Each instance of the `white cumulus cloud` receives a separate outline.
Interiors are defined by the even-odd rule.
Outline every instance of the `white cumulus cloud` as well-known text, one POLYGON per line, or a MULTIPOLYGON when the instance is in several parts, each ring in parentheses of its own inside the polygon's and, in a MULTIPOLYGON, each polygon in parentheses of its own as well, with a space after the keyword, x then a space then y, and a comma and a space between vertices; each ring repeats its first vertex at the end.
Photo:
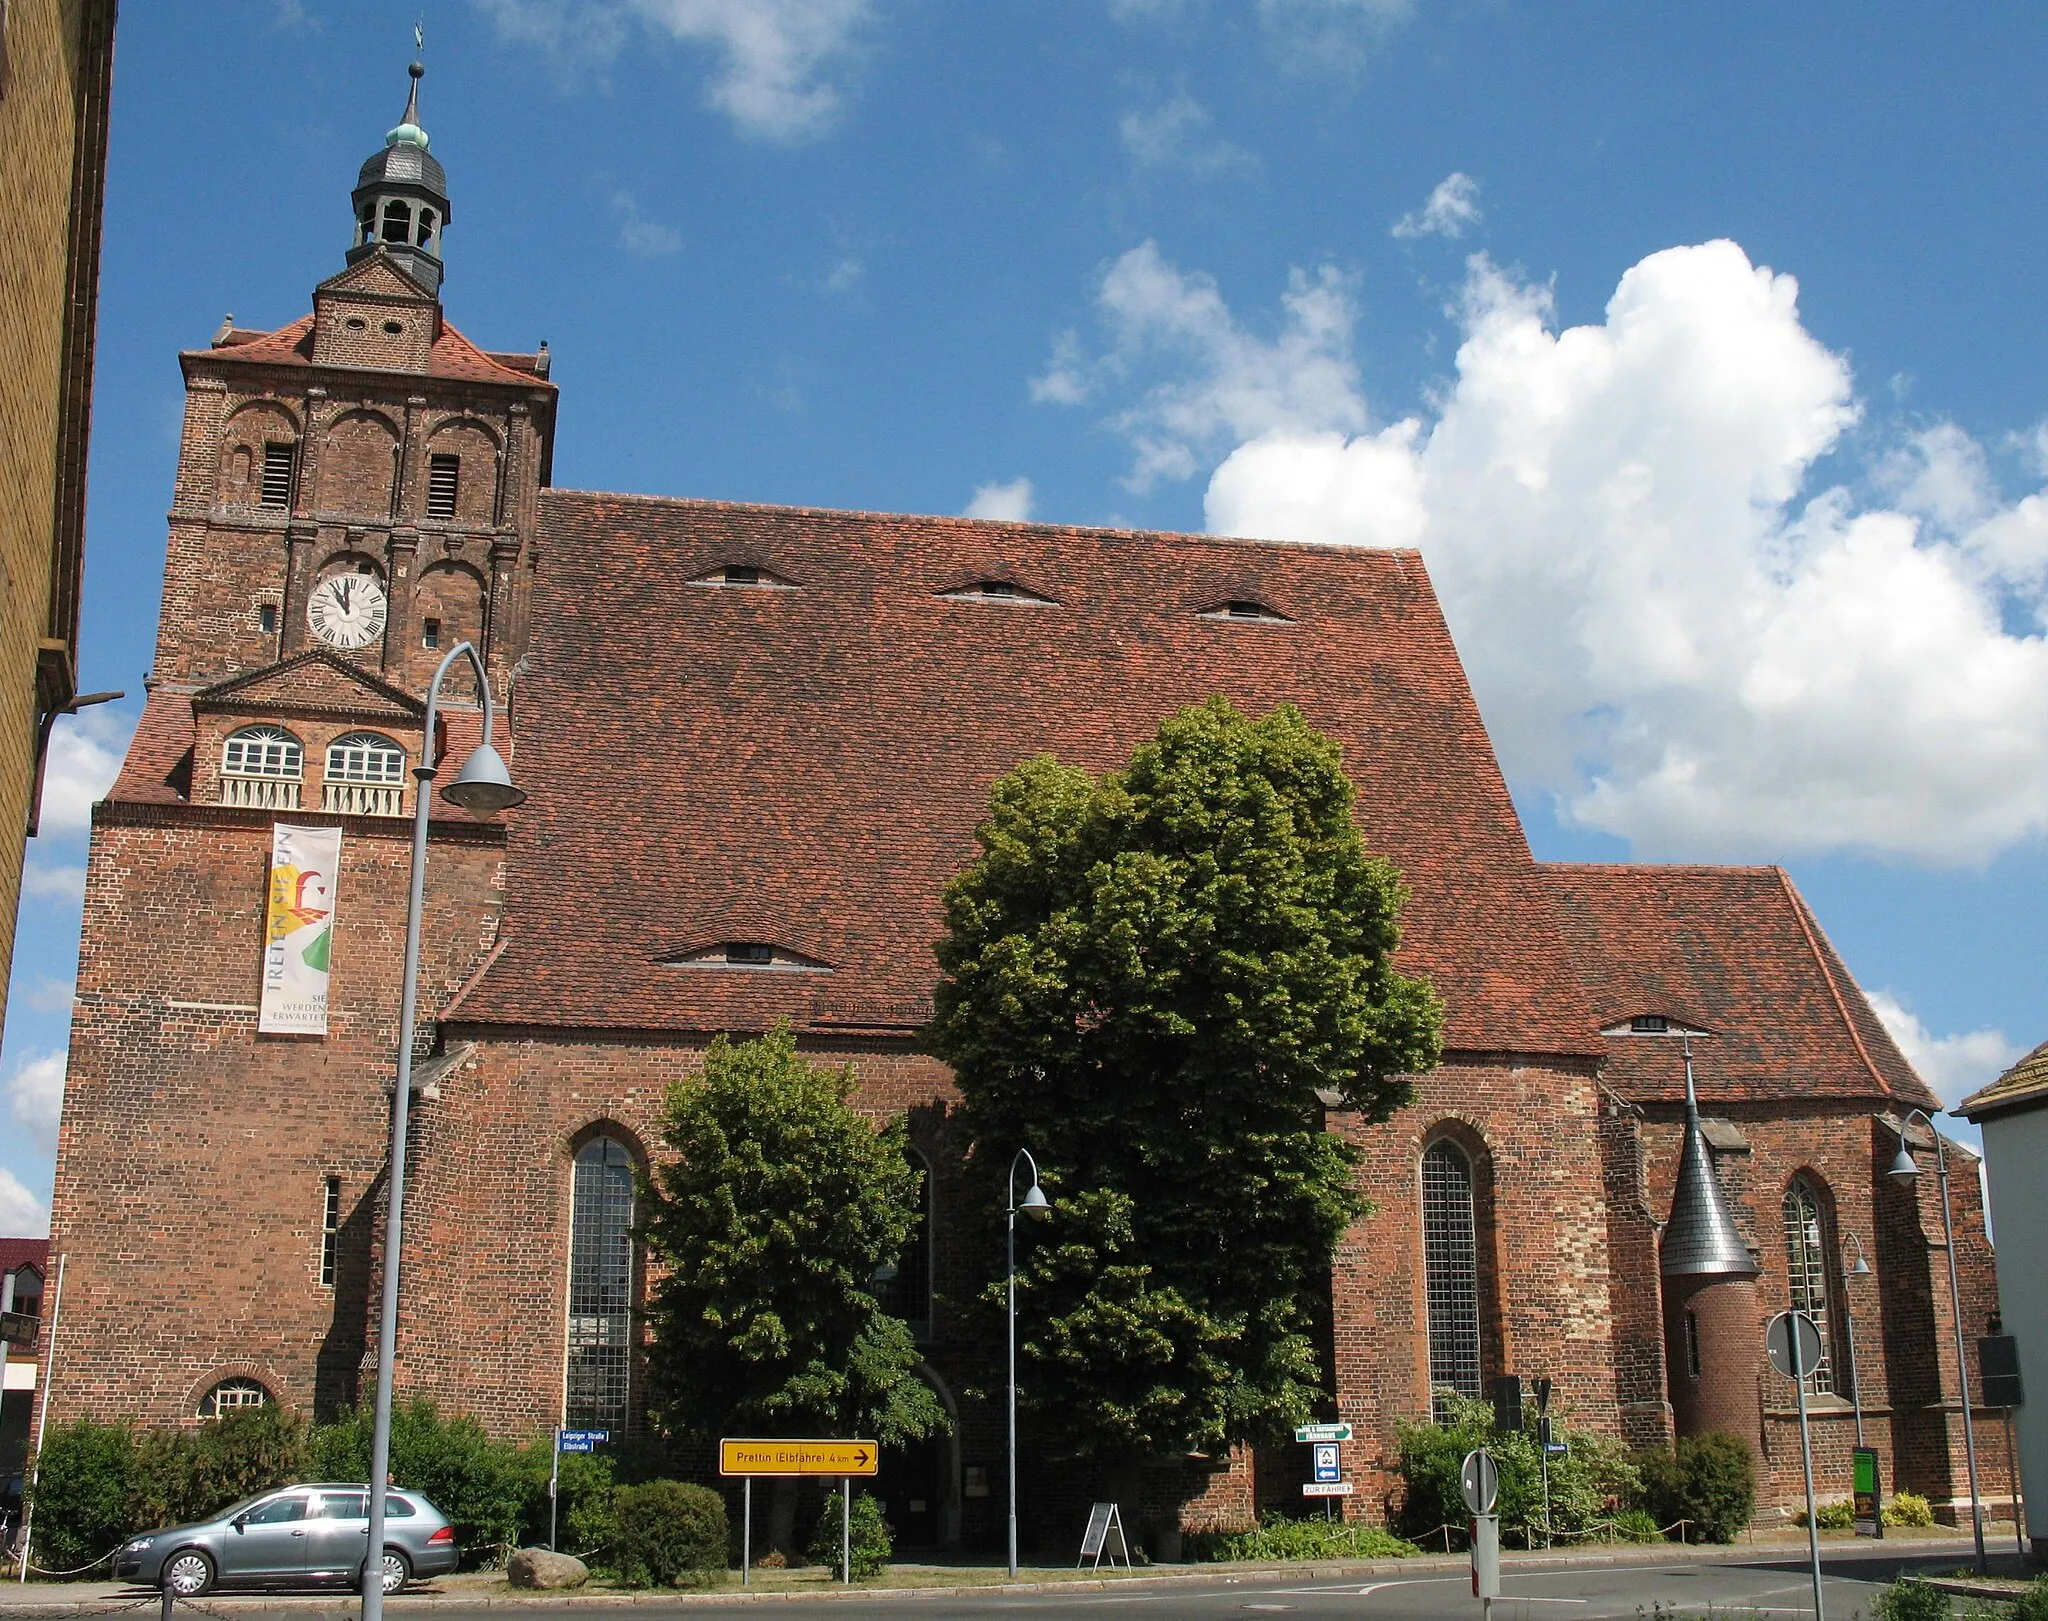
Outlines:
POLYGON ((118 774, 135 722, 133 715, 109 705, 99 705, 59 718, 53 731, 46 761, 39 832, 47 836, 87 831, 92 805, 107 794, 118 774))
POLYGON ((680 231, 648 217, 631 192, 619 191, 612 197, 612 207, 620 222, 619 243, 622 248, 638 257, 661 257, 678 253, 683 245, 680 231))
POLYGON ((991 482, 978 485, 962 515, 969 518, 1019 522, 1029 521, 1033 510, 1034 490, 1030 479, 1022 477, 1008 482, 991 482))
POLYGON ((49 1211, 47 1205, 31 1191, 8 1169, 0 1166, 0 1236, 17 1237, 47 1237, 49 1229, 49 1211))
POLYGON ((2022 1056, 2026 1050, 1999 1030, 1983 1029, 1937 1037, 1893 992, 1866 992, 1868 1001, 1907 1060, 1947 1107, 1951 1107, 1994 1080, 2022 1056))
POLYGON ((1463 172, 1453 172, 1434 187, 1422 208, 1402 216, 1390 230, 1394 238, 1406 240, 1435 235, 1456 239, 1482 219, 1478 183, 1463 172))
POLYGON ((83 902, 87 872, 83 865, 69 864, 46 864, 33 859, 25 864, 22 876, 22 893, 25 898, 60 900, 75 906, 83 902))
POLYGON ((1924 428, 1868 470, 1868 492, 1808 486, 1814 467, 1862 417, 1849 364, 1803 328, 1795 284, 1722 240, 1653 254, 1625 272, 1600 323, 1559 330, 1549 292, 1476 257, 1469 263, 1456 365, 1426 412, 1388 424, 1371 419, 1350 354, 1357 313, 1348 284, 1332 270, 1293 275, 1274 339, 1248 332, 1207 277, 1176 271, 1148 245, 1117 262, 1100 291, 1110 344, 1094 359, 1070 344, 1047 375, 1076 397, 1125 402, 1109 420, 1133 445, 1135 485, 1212 466, 1205 507, 1212 530, 1310 542, 1421 546, 1506 770, 1521 783, 1551 792, 1564 819, 1625 837, 1641 855, 1725 858, 1840 849, 1972 864, 2048 829, 2048 490, 2009 502, 1993 487, 1982 452, 1956 427, 1924 428))
POLYGON ((842 110, 842 76, 858 52, 860 35, 874 14, 870 0, 474 0, 505 36, 540 45, 566 68, 612 60, 639 33, 711 50, 718 62, 706 86, 706 99, 746 133, 777 140, 801 140, 827 129, 842 110))
POLYGON ((4 1088, 9 1114, 39 1152, 54 1156, 62 1107, 67 1059, 64 1052, 29 1055, 17 1062, 6 1078, 4 1088))
POLYGON ((1182 168, 1203 173, 1257 166, 1252 154, 1233 143, 1210 135, 1213 115, 1183 89, 1154 108, 1126 110, 1119 119, 1119 135, 1128 154, 1141 166, 1182 168))

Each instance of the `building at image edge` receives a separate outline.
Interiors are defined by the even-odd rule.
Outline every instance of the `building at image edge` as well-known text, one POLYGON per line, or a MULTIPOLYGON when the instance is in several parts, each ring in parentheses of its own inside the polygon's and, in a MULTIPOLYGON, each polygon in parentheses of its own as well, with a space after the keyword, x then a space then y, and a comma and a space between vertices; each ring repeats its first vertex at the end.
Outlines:
MULTIPOLYGON (((947 1070, 923 1052, 942 884, 970 858, 992 780, 1041 751, 1097 772, 1118 766, 1172 712, 1220 693, 1251 714, 1287 701, 1341 743, 1365 839, 1409 884, 1400 965, 1430 978, 1447 1008, 1446 1058, 1389 1123, 1327 1114, 1362 1150, 1358 1182, 1376 1210, 1344 1236, 1333 1271, 1328 1376, 1364 1518, 1384 1513, 1395 1421, 1428 1413, 1433 1386, 1481 1394, 1498 1373, 1548 1376, 1575 1423, 1644 1443, 1709 1413, 1758 1449, 1770 1507, 1797 1495, 1797 1432, 1761 1355, 1761 1318, 1795 1299, 1826 1317, 1831 1360, 1815 1389, 1820 1464, 1844 1484, 1855 1393, 1889 1481, 1949 1504, 1966 1489, 1933 1194, 1884 1179, 1904 1113, 1933 1106, 1781 870, 1536 864, 1418 553, 555 490, 548 354, 482 351, 445 320, 439 298, 448 185, 410 106, 352 196, 356 242, 305 318, 270 333, 231 328, 181 358, 187 393, 154 677, 121 777, 95 816, 51 1244, 68 1258, 52 1415, 174 1423, 259 1399, 328 1414, 367 1391, 413 795, 426 681, 447 648, 474 639, 500 696, 500 740, 529 801, 484 823, 435 807, 396 1384, 515 1436, 567 1421, 628 1429, 640 1422, 641 1258, 624 1234, 664 1088, 696 1071, 712 1035, 790 1024, 807 1054, 855 1066, 865 1111, 907 1116, 929 1203, 893 1298, 927 1347, 926 1373, 959 1420, 951 1438, 892 1461, 882 1483, 904 1544, 994 1543, 1002 1518, 1000 1415, 956 1398, 960 1332, 946 1304, 970 1278, 951 1223, 963 1152, 947 1070), (327 1034, 258 1035, 258 983, 273 823, 341 830, 327 1034), (1658 1253, 1685 1125, 1679 1031, 1690 1031, 1712 1173, 1756 1273, 1668 1347, 1658 1253), (1873 1270, 1844 1280, 1852 1242, 1873 1270)), ((1244 1524, 1259 1506, 1300 1505, 1306 1449, 1285 1447, 1151 1469, 1133 1514, 1153 1525, 1244 1524)), ((1062 1548, 1091 1483, 1027 1455, 1025 1535, 1062 1548)), ((1975 1177, 1958 1177, 1960 1253, 1973 1320, 1993 1304, 1975 1177)), ((480 733, 474 689, 460 689, 441 746, 460 760, 480 733)))

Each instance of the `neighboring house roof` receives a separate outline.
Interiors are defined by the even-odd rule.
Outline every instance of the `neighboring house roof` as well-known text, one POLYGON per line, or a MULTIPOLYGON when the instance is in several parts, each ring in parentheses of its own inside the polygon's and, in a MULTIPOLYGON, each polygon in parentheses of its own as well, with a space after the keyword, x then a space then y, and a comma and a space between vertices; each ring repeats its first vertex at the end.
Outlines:
MULTIPOLYGON (((426 374, 430 376, 473 381, 516 384, 526 388, 554 388, 536 369, 537 357, 522 355, 494 356, 480 349, 443 318, 430 351, 426 374)), ((191 352, 189 359, 228 353, 235 359, 266 363, 310 366, 312 362, 314 316, 310 313, 272 332, 254 334, 234 327, 222 333, 213 348, 191 352)))
POLYGON ((24 1265, 32 1265, 47 1277, 49 1242, 47 1238, 0 1237, 0 1274, 12 1274, 24 1265))
MULTIPOLYGON (((1547 864, 1541 869, 1603 1029, 1653 1014, 1709 1032, 1692 1040, 1699 1094, 1714 1102, 1852 1097, 1934 1109, 1941 1107, 1888 1035, 1782 868, 1547 864)), ((1685 1094, 1681 1046, 1675 1037, 1607 1036, 1603 1077, 1620 1095, 1635 1101, 1680 1102, 1685 1094)))
POLYGON ((2048 1042, 2043 1042, 1992 1083, 1964 1100, 1955 1112, 1975 1122, 2008 1112, 2048 1107, 2048 1042))
POLYGON ((1367 845, 1397 864, 1410 888, 1400 964, 1431 977, 1446 1005, 1452 1049, 1598 1055, 1594 1022, 1420 558, 1416 553, 543 490, 532 645, 516 693, 519 783, 532 795, 513 834, 502 952, 459 1002, 462 1022, 687 1030, 759 1028, 779 1015, 812 1029, 912 1029, 929 1018, 943 885, 973 858, 992 780, 1022 760, 1047 751, 1096 773, 1122 765, 1167 715, 1221 692, 1252 715, 1289 700, 1341 743, 1367 845), (755 969, 722 966, 723 941, 772 944, 774 963, 755 969), (760 568, 777 585, 723 586, 708 579, 730 564, 760 568), (972 590, 986 580, 1012 582, 1019 596, 993 600, 972 590), (1228 618, 1228 603, 1261 603, 1276 619, 1228 618))

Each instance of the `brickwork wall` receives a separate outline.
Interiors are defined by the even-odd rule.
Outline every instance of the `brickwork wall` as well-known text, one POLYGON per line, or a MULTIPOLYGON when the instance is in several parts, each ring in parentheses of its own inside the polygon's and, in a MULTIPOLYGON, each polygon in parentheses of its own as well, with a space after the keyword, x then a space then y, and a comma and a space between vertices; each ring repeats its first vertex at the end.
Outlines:
POLYGON ((25 840, 36 784, 39 665, 46 701, 67 702, 73 694, 76 618, 82 543, 84 440, 89 412, 101 183, 104 171, 104 79, 113 23, 105 0, 15 0, 5 15, 7 84, 0 100, 0 207, 10 227, 0 239, 0 325, 8 334, 8 379, 0 394, 0 521, 0 1017, 11 963, 25 840))
MULTIPOLYGON (((187 1420, 216 1379, 240 1372, 260 1379, 283 1401, 323 1412, 352 1397, 362 1352, 397 1033, 410 824, 344 818, 329 1035, 324 1039, 257 1036, 255 1026, 271 817, 264 813, 102 807, 88 868, 85 922, 54 1206, 53 1245, 69 1254, 53 1416, 187 1420), (344 1267, 332 1289, 318 1281, 326 1177, 342 1179, 344 1267)), ((453 823, 437 827, 428 879, 422 1004, 435 1007, 470 975, 494 939, 503 875, 502 834, 453 823)), ((337 819, 302 815, 293 822, 329 826, 337 819)))

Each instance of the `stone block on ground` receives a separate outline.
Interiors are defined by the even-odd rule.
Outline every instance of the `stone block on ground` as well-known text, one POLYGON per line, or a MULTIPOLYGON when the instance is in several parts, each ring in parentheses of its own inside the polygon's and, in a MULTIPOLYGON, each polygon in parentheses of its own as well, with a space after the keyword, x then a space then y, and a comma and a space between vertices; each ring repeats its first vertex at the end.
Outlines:
POLYGON ((541 1548, 523 1548, 514 1552, 508 1561, 507 1576, 510 1586, 546 1590, 573 1588, 583 1585, 589 1578, 588 1566, 575 1557, 541 1548))

